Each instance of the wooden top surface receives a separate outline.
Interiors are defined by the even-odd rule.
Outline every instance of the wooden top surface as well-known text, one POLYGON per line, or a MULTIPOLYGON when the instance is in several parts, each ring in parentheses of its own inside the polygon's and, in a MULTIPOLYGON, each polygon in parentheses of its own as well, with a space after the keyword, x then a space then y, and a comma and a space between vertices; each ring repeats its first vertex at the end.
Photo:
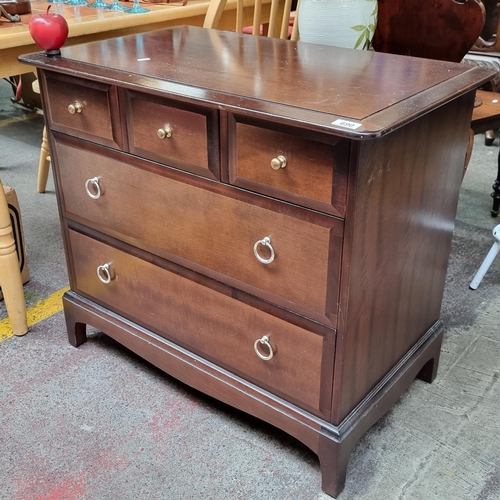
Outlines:
MULTIPOLYGON (((69 38, 107 31, 119 30, 137 26, 148 26, 172 20, 205 15, 209 4, 209 0, 191 0, 183 7, 181 2, 175 2, 168 4, 140 3, 146 8, 150 9, 149 13, 134 14, 77 6, 68 6, 61 3, 49 3, 44 0, 31 0, 32 13, 21 16, 21 21, 13 23, 9 22, 3 18, 0 19, 0 49, 34 44, 28 30, 28 25, 33 15, 44 13, 49 5, 52 5, 50 13, 59 13, 65 17, 69 26, 69 38)), ((133 2, 121 0, 121 4, 131 7, 133 2)), ((105 0, 108 4, 113 0, 105 0)), ((93 0, 88 1, 93 4, 93 0)))
POLYGON ((292 120, 312 129, 334 130, 342 135, 355 138, 371 137, 383 134, 480 85, 491 77, 492 71, 466 65, 438 61, 286 41, 187 26, 183 26, 63 48, 61 58, 49 58, 42 53, 23 57, 22 61, 47 69, 155 92, 166 92, 183 97, 210 102, 230 110, 248 109, 256 116, 271 117, 276 121, 288 123, 292 120))

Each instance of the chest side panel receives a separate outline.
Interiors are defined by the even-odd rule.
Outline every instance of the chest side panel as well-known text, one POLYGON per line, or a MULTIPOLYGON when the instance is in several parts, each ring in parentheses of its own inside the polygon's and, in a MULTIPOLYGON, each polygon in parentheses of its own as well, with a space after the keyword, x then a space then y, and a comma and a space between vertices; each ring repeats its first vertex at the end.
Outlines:
POLYGON ((379 140, 362 143, 359 149, 357 172, 346 224, 338 344, 334 393, 339 405, 336 420, 341 421, 354 407, 431 327, 439 318, 460 185, 463 173, 470 118, 470 100, 474 98, 472 93, 455 100, 405 127, 379 140))

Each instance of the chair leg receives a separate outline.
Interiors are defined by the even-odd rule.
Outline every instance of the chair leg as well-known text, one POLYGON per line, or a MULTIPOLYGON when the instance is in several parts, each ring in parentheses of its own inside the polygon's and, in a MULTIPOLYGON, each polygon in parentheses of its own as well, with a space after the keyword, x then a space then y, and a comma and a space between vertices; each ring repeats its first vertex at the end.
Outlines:
POLYGON ((496 241, 491 248, 472 281, 470 284, 470 288, 474 290, 477 289, 482 280, 489 269, 491 265, 498 253, 500 249, 500 225, 497 225, 493 230, 493 235, 496 241))
POLYGON ((490 194, 493 198, 493 204, 491 212, 492 217, 497 217, 500 212, 500 151, 499 151, 497 171, 497 176, 495 181, 492 187, 494 191, 490 194))
POLYGON ((50 158, 49 145, 47 138, 47 134, 46 127, 44 127, 41 148, 39 161, 38 174, 37 189, 40 194, 45 192, 48 179, 50 162, 50 158))
POLYGON ((463 171, 462 178, 463 179, 466 173, 470 160, 471 157, 474 144, 474 132, 471 128, 469 131, 469 135, 466 153, 465 162, 463 171))
POLYGON ((8 315, 15 335, 24 335, 28 331, 25 300, 19 262, 15 244, 9 211, 2 184, 0 180, 0 282, 8 315))
POLYGON ((484 141, 486 146, 490 146, 493 144, 495 137, 495 131, 493 130, 489 130, 485 132, 485 137, 484 141))

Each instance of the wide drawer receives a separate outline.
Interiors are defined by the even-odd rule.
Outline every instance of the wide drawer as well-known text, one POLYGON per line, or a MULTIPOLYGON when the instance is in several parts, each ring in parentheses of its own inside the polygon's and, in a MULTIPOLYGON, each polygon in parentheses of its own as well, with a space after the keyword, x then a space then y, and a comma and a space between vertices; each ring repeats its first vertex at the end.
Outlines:
POLYGON ((192 176, 178 175, 176 180, 160 174, 170 172, 158 166, 156 173, 145 170, 156 167, 143 161, 136 167, 127 162, 128 156, 107 150, 108 157, 103 156, 95 146, 93 152, 85 148, 86 144, 66 138, 64 144, 61 137, 55 139, 55 153, 57 160, 63 215, 105 232, 139 247, 311 318, 334 325, 336 320, 343 222, 332 217, 322 216, 293 207, 293 215, 281 213, 286 208, 277 203, 267 208, 252 203, 264 201, 244 192, 209 182, 202 183, 206 188, 188 184, 178 179, 193 180, 192 176), (270 246, 274 249, 274 260, 268 264, 258 261, 272 258, 270 246), (209 188, 224 190, 224 195, 209 188))
POLYGON ((220 179, 219 140, 217 111, 213 109, 186 104, 155 96, 126 91, 126 107, 128 138, 131 153, 203 176, 214 179, 220 179))
POLYGON ((333 329, 329 339, 296 326, 164 269, 74 231, 68 229, 70 253, 74 275, 73 289, 124 316, 188 348, 227 369, 317 414, 329 408, 329 390, 321 386, 322 370, 328 371, 331 380, 333 352, 323 352, 325 347, 333 348, 333 329), (263 356, 271 359, 261 359, 256 352, 263 356))
POLYGON ((341 217, 345 216, 347 189, 347 172, 350 146, 349 141, 332 136, 313 134, 289 128, 278 131, 275 124, 253 122, 249 124, 240 117, 229 116, 229 183, 294 203, 341 217))
POLYGON ((110 85, 48 73, 45 82, 48 92, 49 98, 44 110, 51 130, 59 131, 111 147, 118 148, 123 148, 123 139, 118 107, 117 88, 110 85))

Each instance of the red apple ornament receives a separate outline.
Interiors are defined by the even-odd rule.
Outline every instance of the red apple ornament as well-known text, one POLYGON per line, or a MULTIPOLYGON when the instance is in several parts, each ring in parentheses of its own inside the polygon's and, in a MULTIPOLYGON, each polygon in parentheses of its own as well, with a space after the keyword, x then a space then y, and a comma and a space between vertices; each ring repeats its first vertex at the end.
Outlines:
POLYGON ((55 13, 48 13, 52 5, 49 5, 45 14, 39 14, 33 15, 29 23, 29 31, 34 41, 42 48, 46 50, 47 55, 51 56, 60 55, 60 48, 65 42, 68 36, 69 28, 66 20, 62 15, 55 13))

